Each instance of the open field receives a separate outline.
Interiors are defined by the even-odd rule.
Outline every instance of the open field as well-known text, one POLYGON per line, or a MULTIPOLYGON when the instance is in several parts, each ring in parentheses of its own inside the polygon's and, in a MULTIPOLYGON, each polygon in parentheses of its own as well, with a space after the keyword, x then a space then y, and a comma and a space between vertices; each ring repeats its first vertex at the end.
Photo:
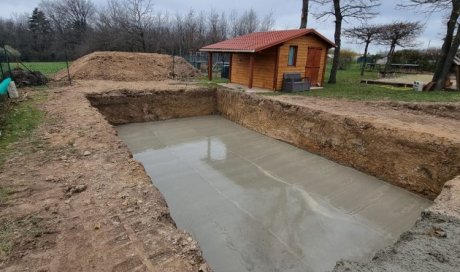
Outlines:
MULTIPOLYGON (((26 62, 24 63, 23 63, 27 68, 33 71, 38 71, 51 78, 59 71, 67 67, 65 62, 26 62)), ((11 63, 11 67, 12 69, 17 67, 22 68, 24 68, 21 64, 17 63, 11 63)), ((71 65, 70 61, 68 65, 71 65)))

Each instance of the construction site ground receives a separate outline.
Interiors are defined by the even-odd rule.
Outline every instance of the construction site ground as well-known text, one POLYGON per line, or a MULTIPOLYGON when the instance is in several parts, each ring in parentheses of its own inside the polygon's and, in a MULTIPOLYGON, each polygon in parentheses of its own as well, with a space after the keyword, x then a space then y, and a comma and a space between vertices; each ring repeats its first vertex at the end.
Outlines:
MULTIPOLYGON (((50 87, 46 98, 37 105, 45 114, 44 121, 34 133, 40 144, 20 139, 14 145, 14 150, 0 169, 0 186, 7 193, 0 203, 0 236, 8 245, 0 256, 0 270, 5 271, 209 271, 197 242, 188 234, 176 228, 162 195, 152 184, 142 165, 135 161, 125 144, 117 137, 116 131, 87 99, 86 94, 106 93, 112 90, 127 89, 133 92, 142 92, 146 90, 179 90, 203 87, 182 82, 165 81, 145 82, 93 81, 76 81, 72 86, 50 87)), ((460 145, 460 122, 457 116, 450 114, 449 107, 433 111, 429 105, 418 107, 396 103, 355 101, 289 96, 263 97, 317 110, 366 121, 385 127, 418 132, 425 137, 443 137, 454 145, 460 145)), ((460 220, 460 179, 455 179, 447 184, 429 212, 460 220)), ((421 235, 442 239, 459 230, 456 224, 453 230, 431 229, 421 235)), ((452 264, 459 261, 444 256, 458 253, 458 241, 452 240, 453 244, 457 243, 457 252, 451 252, 435 252, 432 260, 452 264)), ((341 263, 342 267, 353 267, 355 264, 341 263)), ((30 91, 29 99, 34 99, 34 91, 30 91)), ((458 103, 450 106, 458 109, 458 103)))

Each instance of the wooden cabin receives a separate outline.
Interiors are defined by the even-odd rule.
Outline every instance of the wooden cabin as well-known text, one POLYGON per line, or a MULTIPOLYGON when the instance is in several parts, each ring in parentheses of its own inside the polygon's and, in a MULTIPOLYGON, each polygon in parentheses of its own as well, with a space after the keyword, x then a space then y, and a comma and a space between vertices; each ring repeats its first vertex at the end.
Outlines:
POLYGON ((230 63, 229 82, 245 85, 250 88, 255 87, 274 90, 282 90, 283 74, 289 72, 297 72, 309 80, 312 86, 323 86, 328 50, 336 45, 313 29, 297 29, 291 30, 260 32, 253 33, 203 47, 200 51, 209 53, 208 74, 209 80, 212 80, 212 65, 213 53, 226 53, 230 54, 230 63))

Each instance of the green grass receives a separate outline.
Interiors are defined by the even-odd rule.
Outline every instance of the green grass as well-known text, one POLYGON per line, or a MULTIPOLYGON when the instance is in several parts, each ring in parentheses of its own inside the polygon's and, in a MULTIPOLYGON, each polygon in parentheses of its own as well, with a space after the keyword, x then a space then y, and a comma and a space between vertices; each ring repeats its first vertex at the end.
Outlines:
POLYGON ((228 83, 230 81, 227 79, 214 76, 212 81, 209 81, 208 76, 199 78, 199 83, 202 85, 209 87, 216 87, 220 86, 218 84, 224 83, 228 83))
POLYGON ((38 109, 37 104, 46 98, 46 92, 42 89, 36 89, 32 95, 32 99, 25 100, 16 104, 7 105, 0 114, 0 129, 1 133, 0 140, 0 168, 10 153, 12 144, 21 141, 28 141, 39 146, 38 140, 33 137, 34 136, 33 131, 44 119, 44 113, 38 109))
MULTIPOLYGON (((45 75, 49 77, 53 77, 56 73, 62 69, 66 68, 66 63, 64 62, 26 62, 24 63, 23 63, 27 68, 33 71, 39 71, 45 75)), ((25 69, 24 68, 21 64, 17 63, 11 63, 11 68, 15 68, 17 67, 21 68, 25 69)))
POLYGON ((0 187, 0 204, 1 204, 7 200, 8 195, 9 191, 8 189, 1 186, 0 187))
MULTIPOLYGON (((338 72, 336 84, 325 84, 324 89, 320 90, 314 90, 307 92, 295 93, 290 95, 298 95, 316 97, 340 98, 354 100, 382 100, 424 102, 460 102, 460 92, 448 91, 420 92, 415 92, 410 88, 401 88, 389 86, 377 85, 369 85, 360 83, 361 79, 377 79, 377 72, 366 72, 363 77, 360 76, 359 65, 354 65, 348 70, 339 70, 338 72)), ((328 80, 330 69, 326 70, 326 83, 328 80)), ((266 95, 280 95, 280 93, 272 93, 266 95)))
POLYGON ((12 237, 14 230, 13 226, 9 223, 0 223, 0 257, 2 257, 2 255, 8 255, 11 249, 11 243, 12 237))

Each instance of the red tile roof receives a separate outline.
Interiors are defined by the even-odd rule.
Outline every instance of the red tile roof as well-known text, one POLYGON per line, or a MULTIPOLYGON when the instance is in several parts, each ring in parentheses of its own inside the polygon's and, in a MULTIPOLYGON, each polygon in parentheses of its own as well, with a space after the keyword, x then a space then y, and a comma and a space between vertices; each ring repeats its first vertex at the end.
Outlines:
POLYGON ((277 45, 290 40, 306 35, 315 35, 318 37, 331 47, 335 47, 335 44, 323 36, 313 29, 297 29, 293 30, 272 31, 262 32, 257 32, 242 36, 203 47, 200 51, 209 52, 241 52, 254 53, 277 45))

